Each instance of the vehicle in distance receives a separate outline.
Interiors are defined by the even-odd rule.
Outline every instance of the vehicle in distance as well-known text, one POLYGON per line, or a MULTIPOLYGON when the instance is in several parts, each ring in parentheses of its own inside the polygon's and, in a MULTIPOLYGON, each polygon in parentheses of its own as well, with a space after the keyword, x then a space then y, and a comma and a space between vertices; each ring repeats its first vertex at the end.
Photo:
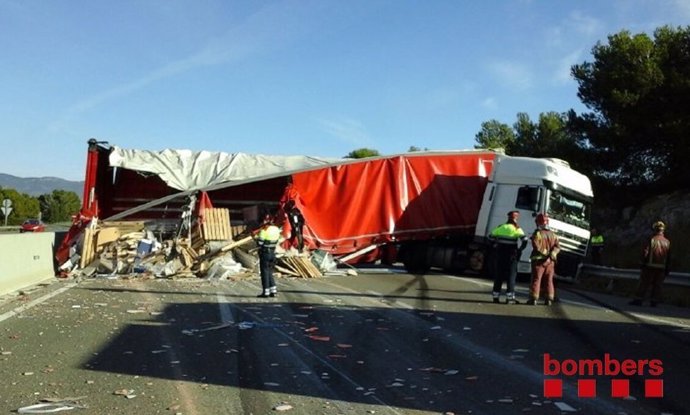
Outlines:
POLYGON ((41 232, 45 231, 45 224, 41 221, 37 219, 28 219, 23 222, 20 228, 20 233, 29 232, 41 232))

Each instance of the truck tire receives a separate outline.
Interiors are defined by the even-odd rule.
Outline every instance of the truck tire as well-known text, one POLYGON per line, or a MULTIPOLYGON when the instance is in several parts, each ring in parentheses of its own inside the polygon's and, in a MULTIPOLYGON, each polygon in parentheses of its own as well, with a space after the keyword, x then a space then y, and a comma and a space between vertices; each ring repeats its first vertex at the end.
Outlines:
POLYGON ((400 251, 401 260, 407 272, 413 274, 424 274, 429 271, 430 267, 427 257, 427 244, 421 243, 416 243, 403 246, 400 251))
POLYGON ((428 264, 418 258, 416 258, 411 261, 405 262, 404 261, 404 265, 407 272, 413 274, 426 274, 430 268, 428 264))
POLYGON ((475 250, 470 253, 468 262, 469 264, 469 269, 483 276, 487 275, 488 273, 487 267, 488 263, 488 259, 486 253, 482 250, 475 250))

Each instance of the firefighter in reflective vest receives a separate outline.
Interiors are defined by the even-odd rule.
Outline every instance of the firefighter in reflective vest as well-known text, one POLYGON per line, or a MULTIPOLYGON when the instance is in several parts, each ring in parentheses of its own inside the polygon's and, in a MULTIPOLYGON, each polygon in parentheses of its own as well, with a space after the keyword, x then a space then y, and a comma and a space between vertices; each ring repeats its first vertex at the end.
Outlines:
POLYGON ((651 287, 650 304, 654 308, 661 299, 663 281, 670 271, 671 252, 670 254, 671 242, 664 236, 665 224, 661 221, 657 221, 652 226, 654 234, 645 244, 643 248, 641 270, 639 283, 635 298, 629 304, 641 306, 647 292, 651 287))
POLYGON ((592 228, 591 230, 590 247, 592 263, 595 265, 602 265, 601 256, 602 251, 604 247, 604 239, 603 235, 599 232, 597 228, 592 228))
POLYGON ((256 297, 264 298, 277 296, 277 289, 273 275, 273 270, 276 258, 275 254, 275 250, 281 235, 281 231, 279 227, 274 224, 271 218, 267 215, 264 220, 264 223, 257 233, 255 238, 259 249, 259 260, 260 274, 262 286, 262 292, 256 297))
POLYGON ((527 241, 524 232, 518 224, 519 215, 519 211, 512 211, 508 213, 508 218, 507 222, 493 229, 489 237, 493 244, 494 262, 494 282, 492 294, 493 302, 498 304, 502 286, 505 280, 507 284, 506 297, 505 304, 512 303, 519 304, 515 296, 515 284, 517 273, 517 265, 521 252, 525 248, 527 241))
POLYGON ((537 227, 531 237, 532 252, 530 257, 531 265, 531 273, 530 298, 527 303, 529 305, 536 305, 539 299, 542 285, 546 285, 546 296, 544 304, 548 306, 552 304, 555 298, 555 288, 553 283, 555 272, 555 266, 560 249, 559 240, 555 233, 548 228, 549 217, 545 214, 541 213, 535 217, 535 223, 537 227))

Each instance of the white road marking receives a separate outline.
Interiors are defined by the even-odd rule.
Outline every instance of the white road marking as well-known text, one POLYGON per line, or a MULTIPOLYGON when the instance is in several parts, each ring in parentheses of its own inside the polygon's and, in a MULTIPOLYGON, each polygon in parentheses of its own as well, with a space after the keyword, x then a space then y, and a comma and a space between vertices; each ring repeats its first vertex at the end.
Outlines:
POLYGON ((680 328, 686 329, 690 329, 690 325, 674 321, 672 321, 660 318, 642 314, 636 313, 629 313, 638 318, 668 325, 674 326, 680 328))
POLYGON ((231 309, 228 302, 226 296, 221 292, 217 292, 217 300, 219 305, 219 309, 221 317, 221 323, 234 323, 234 318, 233 320, 231 309))
POLYGON ((0 322, 17 315, 43 302, 68 290, 72 288, 78 284, 74 283, 70 283, 66 285, 66 286, 52 292, 27 303, 10 311, 0 315, 0 322))
MULTIPOLYGON (((399 307, 411 310, 415 309, 415 307, 406 303, 400 301, 394 300, 392 300, 388 301, 392 304, 394 304, 399 307)), ((374 291, 367 290, 366 293, 380 298, 387 298, 384 294, 374 291)), ((341 287, 344 288, 346 287, 341 287)))

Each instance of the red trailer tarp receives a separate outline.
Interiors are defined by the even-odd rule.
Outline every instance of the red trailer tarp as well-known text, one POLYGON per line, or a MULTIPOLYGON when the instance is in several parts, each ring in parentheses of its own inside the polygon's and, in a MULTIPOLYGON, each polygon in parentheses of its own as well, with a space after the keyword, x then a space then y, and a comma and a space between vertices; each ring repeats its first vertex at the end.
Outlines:
POLYGON ((445 235, 473 234, 482 200, 496 154, 492 152, 413 154, 373 159, 292 174, 292 183, 286 191, 285 200, 293 200, 305 218, 304 238, 310 247, 324 249, 336 254, 350 253, 374 244, 396 240, 426 239, 445 235))
MULTIPOLYGON (((324 249, 334 254, 348 254, 378 243, 459 235, 473 235, 483 195, 497 154, 489 151, 422 152, 355 160, 340 160, 332 162, 306 157, 288 158, 282 163, 256 161, 261 159, 246 157, 246 163, 237 166, 240 173, 247 171, 255 176, 240 175, 224 183, 211 182, 202 188, 179 193, 156 174, 112 166, 107 160, 114 150, 91 139, 88 153, 83 206, 79 216, 56 255, 60 264, 68 259, 70 247, 91 217, 139 219, 177 218, 181 212, 182 196, 201 190, 207 191, 214 205, 229 208, 236 212, 247 206, 262 204, 275 206, 281 201, 293 200, 305 219, 304 236, 308 247, 324 249)), ((175 169, 177 159, 168 160, 158 153, 154 157, 176 174, 186 173, 175 169)), ((123 151, 124 156, 133 151, 123 151)))

